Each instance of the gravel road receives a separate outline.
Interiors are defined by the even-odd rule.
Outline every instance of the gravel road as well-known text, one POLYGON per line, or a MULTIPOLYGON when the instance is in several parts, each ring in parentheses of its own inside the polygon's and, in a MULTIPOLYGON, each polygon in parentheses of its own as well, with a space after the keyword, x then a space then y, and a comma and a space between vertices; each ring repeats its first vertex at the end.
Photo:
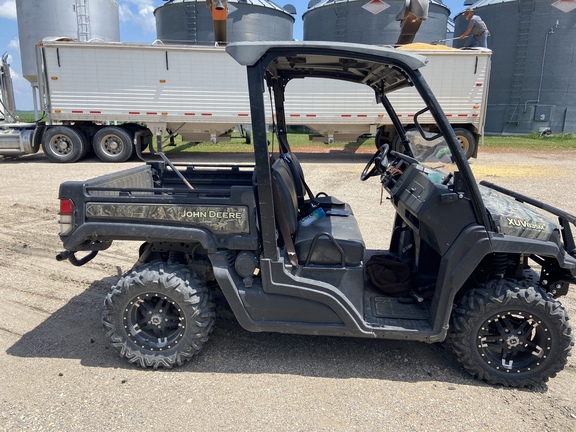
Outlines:
MULTIPOLYGON (((41 154, 13 160, 0 160, 0 296, 0 427, 6 430, 141 430, 328 431, 375 430, 460 431, 576 430, 576 356, 571 357, 568 367, 544 387, 532 390, 514 390, 487 385, 468 376, 445 345, 408 342, 250 333, 242 329, 231 316, 221 315, 203 353, 184 367, 167 371, 144 370, 125 363, 105 342, 100 320, 103 298, 120 273, 129 269, 136 259, 138 245, 130 242, 118 243, 81 268, 53 259, 62 247, 57 234, 58 186, 64 180, 82 180, 137 165, 133 163, 114 165, 91 160, 69 165, 50 164, 41 154)), ((487 179, 576 214, 575 151, 549 155, 543 152, 493 153, 481 150, 479 158, 471 163, 478 180, 487 179)), ((361 183, 359 175, 370 154, 300 155, 310 184, 315 191, 324 190, 351 203, 369 248, 384 248, 388 245, 393 213, 388 202, 380 203, 380 187, 376 178, 361 183)), ((575 287, 562 301, 572 316, 576 316, 575 287)))

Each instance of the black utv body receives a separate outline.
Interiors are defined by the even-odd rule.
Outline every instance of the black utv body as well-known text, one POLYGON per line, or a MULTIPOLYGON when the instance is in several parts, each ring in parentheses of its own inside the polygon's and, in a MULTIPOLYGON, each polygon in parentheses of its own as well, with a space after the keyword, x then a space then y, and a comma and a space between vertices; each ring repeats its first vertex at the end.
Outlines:
POLYGON ((576 217, 492 184, 477 184, 456 136, 418 69, 425 65, 425 58, 388 48, 344 43, 298 42, 249 42, 229 44, 226 51, 247 68, 255 161, 254 165, 173 165, 160 150, 161 159, 144 166, 84 182, 67 182, 61 185, 61 238, 66 250, 57 257, 82 266, 115 240, 143 240, 136 266, 119 280, 106 299, 103 322, 111 343, 126 359, 141 366, 170 367, 184 363, 201 350, 211 331, 215 314, 212 296, 219 289, 241 325, 247 330, 318 335, 346 336, 438 342, 449 339, 459 360, 470 373, 489 382, 512 386, 537 386, 564 368, 573 343, 567 314, 558 300, 576 280, 576 248, 571 230, 576 217), (312 197, 301 167, 288 142, 284 114, 284 90, 292 79, 341 79, 372 87, 376 101, 393 121, 404 151, 391 151, 386 143, 374 154, 361 175, 361 181, 378 175, 396 211, 389 248, 384 255, 367 250, 351 205, 331 196, 312 197), (416 98, 411 134, 393 109, 394 91, 410 91, 416 98), (269 93, 273 99, 274 138, 280 145, 280 155, 271 155, 265 103, 269 93), (418 121, 432 118, 437 127, 424 130, 418 121), (84 259, 75 258, 77 251, 91 251, 84 259))

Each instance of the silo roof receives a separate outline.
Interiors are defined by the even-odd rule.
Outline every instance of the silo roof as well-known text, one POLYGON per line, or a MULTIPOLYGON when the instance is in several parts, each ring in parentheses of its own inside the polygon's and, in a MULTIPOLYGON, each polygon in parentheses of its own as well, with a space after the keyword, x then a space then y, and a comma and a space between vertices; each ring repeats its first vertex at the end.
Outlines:
POLYGON ((471 6, 468 7, 477 8, 493 4, 505 3, 510 2, 517 2, 520 0, 478 0, 480 1, 473 2, 471 6))
MULTIPOLYGON (((348 3, 352 0, 321 0, 314 3, 312 0, 309 4, 309 8, 306 10, 308 11, 322 7, 327 5, 341 3, 348 3), (314 4, 311 7, 310 4, 314 4)), ((444 7, 449 10, 449 8, 440 0, 430 0, 430 4, 433 4, 438 5, 444 7)))
MULTIPOLYGON (((228 0, 229 3, 235 3, 248 4, 265 7, 282 11, 285 12, 287 11, 284 8, 269 0, 228 0)), ((170 4, 190 2, 190 0, 170 0, 165 3, 166 6, 170 4)), ((160 7, 164 6, 164 5, 160 6, 160 7)))

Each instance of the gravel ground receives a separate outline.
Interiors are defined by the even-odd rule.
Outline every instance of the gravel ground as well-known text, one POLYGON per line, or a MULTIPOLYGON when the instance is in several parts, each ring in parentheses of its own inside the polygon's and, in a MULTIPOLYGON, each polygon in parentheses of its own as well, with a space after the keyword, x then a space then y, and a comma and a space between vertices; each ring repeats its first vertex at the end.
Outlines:
MULTIPOLYGON (((64 180, 82 180, 137 165, 133 163, 114 165, 91 160, 71 165, 52 165, 40 154, 13 160, 0 160, 1 227, 0 232, 0 383, 0 426, 5 430, 168 430, 172 429, 253 431, 258 430, 298 431, 403 430, 428 431, 461 431, 576 430, 576 362, 572 356, 566 369, 544 387, 531 390, 518 390, 489 386, 467 375, 444 344, 248 333, 229 316, 221 315, 203 353, 184 367, 167 371, 146 371, 125 363, 105 342, 100 320, 103 298, 120 273, 130 268, 136 259, 137 243, 119 242, 80 269, 53 259, 62 247, 57 234, 58 186, 64 180)), ((477 176, 541 200, 576 214, 574 170, 576 166, 576 152, 567 152, 549 155, 541 152, 497 153, 482 151, 472 165, 477 176)), ((359 175, 369 155, 336 154, 301 155, 309 183, 315 191, 324 190, 352 204, 369 248, 387 247, 393 215, 389 202, 380 203, 381 195, 378 179, 359 182, 359 175)), ((573 291, 562 300, 571 315, 576 316, 576 295, 573 291)))

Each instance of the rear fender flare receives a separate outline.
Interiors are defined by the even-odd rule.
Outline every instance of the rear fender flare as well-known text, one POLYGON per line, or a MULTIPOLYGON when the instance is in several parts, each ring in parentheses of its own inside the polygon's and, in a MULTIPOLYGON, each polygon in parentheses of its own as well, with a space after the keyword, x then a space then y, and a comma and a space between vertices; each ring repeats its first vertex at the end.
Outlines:
MULTIPOLYGON (((167 242, 175 242, 182 243, 182 239, 186 239, 186 243, 192 243, 197 242, 201 244, 203 248, 209 252, 215 252, 217 249, 217 241, 211 233, 205 230, 194 228, 186 228, 152 225, 117 224, 111 223, 93 223, 87 222, 80 226, 69 236, 62 238, 64 248, 73 251, 77 251, 86 241, 93 240, 109 241, 114 240, 129 240, 154 242, 156 240, 167 242)), ((84 248, 81 250, 88 250, 84 248)))

